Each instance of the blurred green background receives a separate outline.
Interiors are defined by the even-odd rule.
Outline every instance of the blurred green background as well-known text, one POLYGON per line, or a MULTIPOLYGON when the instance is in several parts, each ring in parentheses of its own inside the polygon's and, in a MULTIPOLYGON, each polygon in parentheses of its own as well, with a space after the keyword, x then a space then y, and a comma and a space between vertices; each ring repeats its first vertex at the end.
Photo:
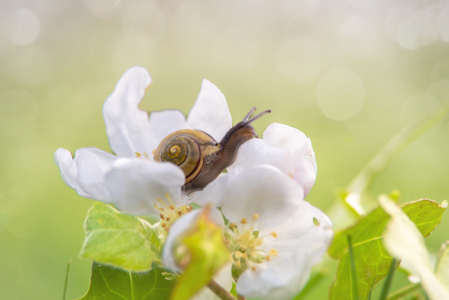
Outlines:
MULTIPOLYGON (((373 1, 249 0, 210 1, 196 0, 177 1, 97 0, 0 0, 0 299, 61 299, 67 262, 72 258, 66 299, 78 298, 87 292, 91 263, 76 258, 84 239, 83 220, 93 201, 81 197, 63 183, 53 159, 53 152, 61 147, 74 151, 83 147, 95 147, 110 151, 102 117, 102 105, 120 77, 129 68, 137 64, 148 69, 154 81, 141 106, 145 110, 178 109, 187 114, 196 99, 203 77, 220 87, 226 97, 235 124, 254 106, 274 112, 253 124, 260 135, 271 122, 279 122, 298 128, 311 138, 318 163, 318 180, 306 200, 326 211, 336 199, 336 190, 347 186, 362 167, 403 127, 427 112, 443 109, 449 102, 449 1, 373 1)), ((449 120, 444 119, 395 157, 385 170, 374 179, 369 191, 374 195, 397 189, 402 192, 402 202, 425 198, 441 201, 448 198, 449 154, 449 120)), ((449 216, 446 212, 441 224, 426 241, 429 248, 435 253, 442 242, 448 238, 449 216)), ((329 276, 306 296, 310 299, 325 299, 335 271, 330 270, 329 276)), ((398 274, 395 280, 396 287, 405 283, 405 275, 398 274)))

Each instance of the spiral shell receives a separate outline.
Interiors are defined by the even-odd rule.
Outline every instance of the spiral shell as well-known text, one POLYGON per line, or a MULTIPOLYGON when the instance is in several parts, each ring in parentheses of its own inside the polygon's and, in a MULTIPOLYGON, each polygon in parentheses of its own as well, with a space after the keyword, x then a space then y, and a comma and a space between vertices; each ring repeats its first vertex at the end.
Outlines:
POLYGON ((197 177, 203 168, 204 160, 207 156, 217 152, 221 149, 220 145, 209 135, 203 131, 191 129, 187 129, 174 132, 163 139, 155 151, 154 156, 154 161, 170 162, 175 164, 181 168, 184 172, 186 177, 185 183, 188 183, 197 177))

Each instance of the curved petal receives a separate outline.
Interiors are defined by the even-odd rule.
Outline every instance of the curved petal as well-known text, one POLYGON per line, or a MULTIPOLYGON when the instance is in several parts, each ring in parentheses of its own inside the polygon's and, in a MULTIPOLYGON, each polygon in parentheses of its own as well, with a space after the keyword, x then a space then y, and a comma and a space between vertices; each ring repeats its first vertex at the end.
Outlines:
POLYGON ((233 173, 228 173, 226 174, 222 174, 216 179, 206 186, 202 191, 198 191, 190 194, 191 201, 201 206, 205 206, 211 203, 215 207, 220 207, 223 199, 224 193, 229 183, 230 178, 233 176, 233 173))
POLYGON ((238 172, 258 165, 265 164, 271 165, 277 168, 282 171, 288 170, 288 165, 290 158, 290 154, 288 150, 272 145, 268 144, 266 140, 260 139, 253 139, 246 142, 239 148, 236 160, 228 170, 230 172, 238 172))
POLYGON ((189 128, 202 130, 212 136, 218 142, 223 138, 226 133, 232 126, 232 119, 224 96, 216 86, 207 80, 203 79, 202 87, 197 99, 188 116, 187 121, 187 127, 189 128))
POLYGON ((381 206, 392 218, 387 224, 384 237, 383 242, 389 254, 398 259, 402 260, 401 264, 411 271, 414 275, 418 275, 418 266, 423 266, 431 268, 428 251, 425 246, 424 239, 422 235, 416 227, 416 226, 393 200, 389 199, 385 196, 380 196, 379 201, 381 206))
POLYGON ((105 188, 104 182, 106 173, 111 169, 112 165, 118 158, 111 154, 96 148, 83 148, 76 151, 74 161, 78 168, 78 174, 77 179, 80 186, 90 197, 96 200, 107 202, 109 202, 110 197, 109 193, 105 188))
POLYGON ((184 205, 188 203, 182 203, 181 192, 181 187, 184 183, 185 177, 181 169, 170 163, 165 163, 155 162, 137 158, 121 158, 114 162, 111 169, 105 176, 105 187, 110 195, 108 202, 114 203, 119 210, 126 213, 138 215, 151 214, 159 214, 159 211, 153 206, 156 204, 160 205, 163 201, 167 206, 171 205, 170 198, 175 206, 184 205))
POLYGON ((150 129, 153 135, 157 141, 157 145, 169 134, 178 130, 185 129, 186 125, 186 120, 184 115, 181 111, 177 110, 164 110, 160 111, 152 111, 149 118, 150 122, 150 129))
POLYGON ((247 228, 251 226, 253 215, 257 213, 260 217, 255 221, 252 226, 254 230, 261 230, 265 228, 270 228, 282 223, 292 215, 298 208, 303 198, 303 189, 293 181, 274 167, 266 165, 262 165, 242 171, 231 178, 223 198, 222 211, 225 216, 229 221, 241 226, 241 221, 244 217, 248 223, 247 228))
POLYGON ((426 292, 426 295, 432 300, 449 299, 449 287, 445 286, 433 272, 428 268, 424 267, 420 267, 418 271, 419 271, 419 275, 421 279, 421 284, 426 292))
POLYGON ((257 269, 254 271, 249 269, 241 275, 237 283, 237 290, 238 294, 247 297, 263 299, 290 299, 301 291, 308 279, 310 274, 310 267, 306 256, 290 254, 272 258, 269 263, 263 263, 254 265, 257 269))
POLYGON ((54 154, 54 159, 56 164, 60 170, 61 176, 65 184, 75 189, 78 194, 83 197, 90 198, 92 197, 81 189, 78 183, 77 176, 78 178, 78 168, 73 159, 71 154, 67 149, 59 148, 54 154))
POLYGON ((273 123, 267 127, 263 135, 263 139, 270 145, 286 149, 290 152, 290 158, 287 169, 282 170, 297 182, 304 188, 304 197, 307 195, 316 180, 317 168, 314 151, 313 150, 310 139, 302 132, 292 127, 277 123, 273 123))
MULTIPOLYGON (((162 256, 163 263, 165 268, 178 272, 182 271, 178 266, 174 259, 173 254, 175 243, 181 235, 191 228, 201 212, 203 212, 203 209, 198 209, 184 215, 175 222, 170 228, 168 236, 164 245, 162 256)), ((216 209, 212 208, 211 211, 210 217, 218 226, 224 227, 224 222, 221 213, 216 209)))
POLYGON ((320 262, 323 256, 331 244, 333 238, 332 221, 322 211, 305 201, 301 201, 300 206, 292 216, 279 226, 272 228, 261 230, 258 237, 263 238, 263 243, 260 248, 264 250, 268 253, 271 249, 277 250, 280 256, 291 253, 306 257, 311 267, 320 262), (276 234, 276 239, 272 234, 274 231, 276 234))
POLYGON ((137 108, 142 99, 146 90, 152 82, 152 80, 148 72, 143 67, 133 67, 126 72, 121 78, 117 84, 115 89, 112 93, 106 100, 103 107, 103 113, 106 125, 106 129, 110 145, 112 149, 118 156, 129 157, 134 157, 136 152, 147 153, 148 156, 152 156, 152 152, 157 146, 157 142, 155 138, 151 133, 148 117, 148 113, 137 108))

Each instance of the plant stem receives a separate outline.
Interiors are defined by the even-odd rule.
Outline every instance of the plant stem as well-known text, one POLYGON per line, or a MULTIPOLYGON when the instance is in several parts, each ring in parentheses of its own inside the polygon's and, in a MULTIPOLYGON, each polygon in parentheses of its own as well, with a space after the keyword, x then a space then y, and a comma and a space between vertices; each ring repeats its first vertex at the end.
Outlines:
POLYGON ((419 283, 413 283, 400 289, 394 292, 388 296, 387 300, 395 300, 402 299, 402 297, 404 297, 412 293, 421 288, 421 284, 419 283))
POLYGON ((352 244, 351 237, 349 234, 347 237, 349 253, 350 257, 351 267, 351 279, 352 287, 353 297, 355 300, 359 300, 359 295, 357 283, 356 274, 356 267, 354 257, 352 244))
POLYGON ((67 266, 65 280, 64 284, 63 295, 62 300, 65 300, 66 296, 66 292, 67 288, 68 280, 69 271, 71 263, 71 259, 70 259, 67 266))
POLYGON ((246 298, 240 295, 238 295, 237 298, 237 300, 246 300, 246 298))
POLYGON ((383 287, 382 293, 380 299, 380 300, 384 300, 388 298, 387 297, 389 290, 391 286, 392 281, 395 270, 396 264, 396 260, 393 258, 390 268, 390 269, 383 287))
POLYGON ((207 285, 210 290, 221 299, 224 300, 237 300, 236 298, 213 280, 211 280, 207 285))

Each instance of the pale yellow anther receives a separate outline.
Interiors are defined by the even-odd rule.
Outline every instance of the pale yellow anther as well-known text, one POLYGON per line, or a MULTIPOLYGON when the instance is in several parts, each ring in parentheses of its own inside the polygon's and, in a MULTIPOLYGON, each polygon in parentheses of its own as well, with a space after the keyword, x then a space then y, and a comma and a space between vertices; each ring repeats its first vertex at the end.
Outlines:
POLYGON ((153 156, 154 155, 156 151, 156 149, 152 151, 153 156))
POLYGON ((229 226, 229 228, 235 228, 236 226, 236 224, 235 223, 231 223, 227 226, 229 226))
POLYGON ((278 236, 277 233, 273 231, 272 233, 271 231, 271 235, 275 238, 279 237, 278 236))
POLYGON ((251 269, 252 271, 256 271, 256 267, 252 266, 251 265, 251 269))
POLYGON ((139 152, 135 152, 137 158, 141 158, 141 153, 139 152))
POLYGON ((272 258, 268 255, 265 256, 265 257, 267 261, 270 261, 271 259, 272 258))
POLYGON ((242 218, 240 222, 242 224, 247 224, 247 222, 246 218, 242 218))
MULTIPOLYGON (((149 157, 147 153, 145 152, 144 151, 144 155, 148 160, 149 157)), ((155 150, 154 149, 154 151, 155 151, 155 150)), ((154 153, 153 154, 154 156, 154 153)))
POLYGON ((259 219, 259 214, 256 213, 252 215, 254 216, 252 218, 254 222, 256 220, 259 219))
POLYGON ((158 207, 159 206, 155 203, 153 206, 157 209, 158 207))
POLYGON ((269 252, 270 255, 276 257, 278 254, 277 250, 273 249, 272 248, 269 252))
POLYGON ((263 243, 263 239, 257 238, 255 241, 255 245, 257 246, 261 246, 263 243))
POLYGON ((175 207, 172 205, 171 205, 168 207, 172 210, 175 210, 175 207))
POLYGON ((239 251, 236 251, 234 255, 236 259, 238 259, 242 257, 243 255, 243 253, 239 251))

